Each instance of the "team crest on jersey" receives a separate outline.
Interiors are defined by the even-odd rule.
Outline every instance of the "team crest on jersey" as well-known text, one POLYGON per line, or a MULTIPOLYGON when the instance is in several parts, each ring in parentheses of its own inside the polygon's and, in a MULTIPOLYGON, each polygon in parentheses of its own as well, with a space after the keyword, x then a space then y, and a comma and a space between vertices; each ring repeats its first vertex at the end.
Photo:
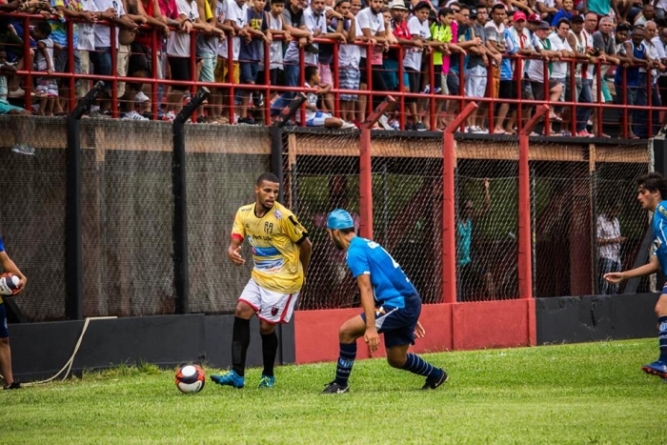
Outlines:
POLYGON ((282 218, 282 214, 279 210, 275 210, 274 212, 274 216, 278 219, 281 219, 282 218))

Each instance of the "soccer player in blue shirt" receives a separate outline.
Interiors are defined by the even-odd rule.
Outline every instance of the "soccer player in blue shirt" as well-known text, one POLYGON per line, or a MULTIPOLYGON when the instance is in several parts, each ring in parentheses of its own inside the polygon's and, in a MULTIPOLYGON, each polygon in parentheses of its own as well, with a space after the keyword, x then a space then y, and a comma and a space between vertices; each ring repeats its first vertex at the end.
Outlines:
MULTIPOLYGON (((604 277, 608 282, 615 284, 627 279, 648 275, 662 270, 663 274, 667 274, 667 199, 667 180, 659 173, 653 172, 642 176, 637 180, 638 188, 638 194, 637 198, 641 204, 643 209, 653 212, 653 250, 648 264, 627 271, 606 273, 604 277)), ((655 308, 658 319, 659 333, 659 347, 660 355, 658 360, 642 367, 643 372, 667 379, 667 283, 665 283, 655 308)))
POLYGON ((434 389, 446 382, 449 377, 445 371, 426 362, 417 355, 408 353, 409 346, 414 343, 415 336, 422 337, 425 332, 418 320, 421 309, 421 299, 417 291, 399 265, 383 247, 373 241, 355 235, 353 217, 346 210, 336 209, 329 214, 327 220, 327 233, 338 249, 347 251, 346 261, 360 289, 363 313, 346 321, 339 331, 340 350, 335 379, 325 388, 324 393, 345 393, 349 391, 348 380, 356 357, 357 339, 363 336, 371 351, 377 351, 380 342, 379 334, 383 332, 388 363, 393 367, 406 370, 427 377, 422 389, 434 389))

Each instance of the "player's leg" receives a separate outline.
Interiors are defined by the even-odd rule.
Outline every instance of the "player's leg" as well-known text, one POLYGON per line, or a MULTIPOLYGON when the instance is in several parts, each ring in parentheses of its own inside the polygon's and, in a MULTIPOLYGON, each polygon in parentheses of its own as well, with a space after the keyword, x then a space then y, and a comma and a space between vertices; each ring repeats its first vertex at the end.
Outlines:
POLYGON ((275 330, 276 324, 271 324, 263 320, 260 320, 260 333, 262 344, 263 370, 259 385, 260 388, 269 387, 273 387, 275 383, 274 367, 278 346, 278 338, 275 330))
POLYGON ((356 316, 344 322, 339 331, 339 339, 340 351, 336 369, 336 375, 334 380, 328 384, 322 393, 346 393, 349 389, 348 380, 356 358, 357 346, 356 340, 364 335, 366 328, 365 319, 361 316, 356 316))
POLYGON ((269 388, 274 386, 275 382, 274 368, 278 345, 278 339, 274 328, 279 324, 285 324, 289 322, 293 315, 298 298, 299 292, 294 292, 289 294, 285 294, 272 291, 259 287, 260 299, 259 307, 257 314, 260 321, 260 333, 262 341, 262 351, 264 368, 260 379, 259 388, 269 388))
POLYGON ((382 316, 377 318, 376 323, 379 332, 383 332, 388 364, 394 368, 401 369, 426 377, 425 383, 421 389, 434 389, 446 382, 449 377, 444 369, 438 368, 427 362, 417 355, 408 352, 410 345, 414 344, 414 334, 419 316, 421 307, 396 308, 389 310, 382 316))
POLYGON ((4 389, 15 389, 20 388, 20 384, 14 381, 12 369, 11 356, 11 351, 9 341, 9 337, 5 307, 3 303, 0 303, 0 372, 4 379, 4 389))
POLYGON ((218 375, 212 375, 211 380, 218 384, 232 386, 236 388, 242 388, 244 385, 244 376, 246 361, 247 350, 250 343, 250 320, 255 313, 259 310, 261 302, 259 287, 255 281, 251 279, 244 289, 237 303, 235 310, 235 314, 232 339, 232 370, 226 374, 218 375))
POLYGON ((647 373, 658 376, 664 379, 667 379, 667 285, 663 290, 662 294, 659 298, 655 308, 656 315, 658 316, 659 342, 659 348, 660 354, 658 360, 642 367, 642 370, 647 373))

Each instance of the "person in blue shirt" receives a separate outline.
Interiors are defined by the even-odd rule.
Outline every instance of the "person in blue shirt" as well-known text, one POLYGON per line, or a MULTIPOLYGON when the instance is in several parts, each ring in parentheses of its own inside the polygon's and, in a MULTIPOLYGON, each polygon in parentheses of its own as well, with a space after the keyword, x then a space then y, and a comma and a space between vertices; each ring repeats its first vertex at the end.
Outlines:
POLYGON ((327 216, 327 232, 330 238, 338 249, 347 251, 346 260, 348 266, 357 282, 360 291, 363 313, 346 321, 339 330, 340 354, 337 364, 335 380, 328 384, 324 390, 325 394, 345 393, 349 391, 348 381, 356 356, 357 338, 364 337, 372 353, 378 349, 380 342, 379 334, 383 333, 388 364, 395 368, 406 370, 427 378, 422 389, 435 389, 447 381, 448 376, 445 371, 426 362, 418 356, 408 352, 409 346, 414 343, 415 336, 422 337, 426 333, 418 320, 421 309, 421 299, 416 289, 398 264, 384 248, 374 241, 356 236, 352 215, 343 209, 336 209, 327 216))
MULTIPOLYGON (((606 273, 604 277, 608 282, 616 284, 624 280, 651 274, 660 271, 667 275, 667 199, 667 181, 661 173, 653 172, 642 176, 637 180, 638 188, 638 199, 643 209, 653 212, 653 247, 648 264, 627 271, 606 273)), ((659 349, 660 353, 658 361, 642 366, 644 372, 667 379, 667 283, 665 283, 660 296, 655 307, 655 311, 658 318, 659 338, 659 349)))
MULTIPOLYGON (((14 379, 12 370, 11 351, 9 341, 9 335, 5 305, 3 300, 3 296, 0 295, 0 372, 4 381, 3 389, 9 390, 22 388, 20 383, 14 379)), ((2 237, 0 237, 0 265, 4 273, 11 273, 16 275, 20 278, 20 282, 13 295, 14 296, 23 291, 27 282, 27 279, 6 252, 2 237)))

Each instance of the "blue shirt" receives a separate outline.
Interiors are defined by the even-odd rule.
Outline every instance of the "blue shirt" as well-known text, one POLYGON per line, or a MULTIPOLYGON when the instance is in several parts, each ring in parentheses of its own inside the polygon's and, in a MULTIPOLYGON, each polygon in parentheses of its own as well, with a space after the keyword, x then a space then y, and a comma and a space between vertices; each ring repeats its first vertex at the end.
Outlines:
POLYGON ((663 274, 667 274, 667 201, 664 200, 660 202, 655 210, 653 217, 653 249, 652 247, 653 254, 657 256, 663 274))
POLYGON ((457 254, 458 264, 461 266, 465 266, 471 262, 471 256, 470 258, 472 239, 472 231, 473 227, 472 220, 469 219, 464 222, 458 221, 456 234, 457 236, 457 254))
POLYGON ((346 257, 347 264, 355 278, 363 274, 369 274, 376 306, 385 305, 402 308, 416 304, 420 302, 420 298, 416 289, 398 264, 385 249, 376 242, 357 236, 351 240, 346 257))

